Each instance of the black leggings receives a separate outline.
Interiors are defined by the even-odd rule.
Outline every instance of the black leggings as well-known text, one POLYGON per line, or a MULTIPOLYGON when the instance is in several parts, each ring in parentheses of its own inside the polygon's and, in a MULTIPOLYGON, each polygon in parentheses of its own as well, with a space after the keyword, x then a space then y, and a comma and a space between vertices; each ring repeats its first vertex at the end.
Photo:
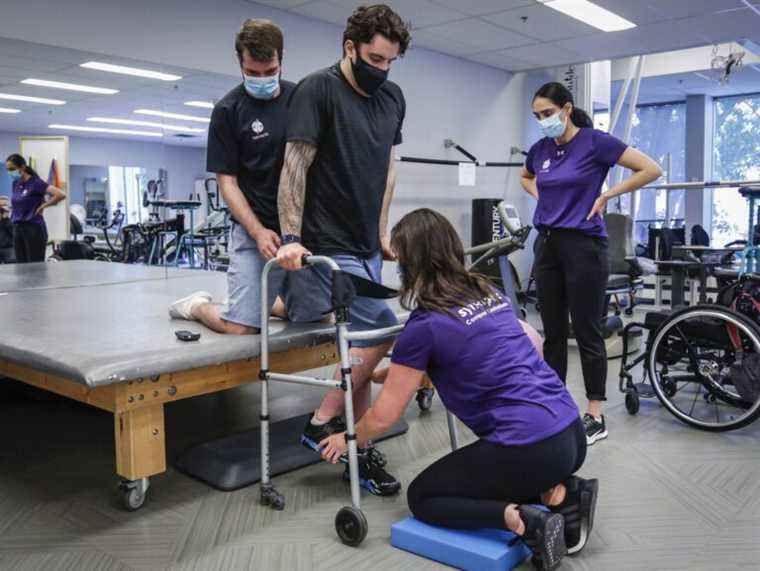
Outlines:
POLYGON ((537 240, 534 270, 537 292, 545 338, 544 345, 544 358, 565 384, 567 375, 569 325, 568 312, 572 323, 574 335, 578 345, 587 399, 602 401, 606 400, 607 360, 606 348, 602 332, 602 320, 605 313, 605 292, 609 271, 607 239, 572 230, 552 230, 541 232, 537 240))
POLYGON ((31 222, 19 222, 14 225, 14 248, 17 263, 40 262, 44 262, 47 243, 47 236, 45 228, 39 224, 31 222))
POLYGON ((586 455, 586 438, 583 422, 579 419, 556 435, 531 445, 508 447, 479 440, 440 459, 423 471, 408 487, 408 502, 410 510, 417 519, 429 524, 459 529, 506 528, 504 513, 508 504, 539 504, 541 494, 565 480, 582 466, 586 455))

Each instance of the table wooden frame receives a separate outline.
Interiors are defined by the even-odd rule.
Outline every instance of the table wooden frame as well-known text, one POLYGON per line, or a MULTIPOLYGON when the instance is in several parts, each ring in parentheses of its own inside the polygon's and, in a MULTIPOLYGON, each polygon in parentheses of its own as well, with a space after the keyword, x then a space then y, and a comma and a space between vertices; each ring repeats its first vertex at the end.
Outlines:
MULTIPOLYGON (((166 452, 164 422, 164 404, 192 397, 226 390, 246 384, 259 381, 260 359, 255 358, 164 374, 149 378, 141 378, 95 388, 91 388, 66 378, 0 359, 0 375, 113 413, 114 421, 116 473, 129 482, 166 472, 166 452)), ((335 344, 331 342, 308 347, 295 348, 270 355, 270 369, 281 373, 295 373, 337 363, 339 359, 335 344)))

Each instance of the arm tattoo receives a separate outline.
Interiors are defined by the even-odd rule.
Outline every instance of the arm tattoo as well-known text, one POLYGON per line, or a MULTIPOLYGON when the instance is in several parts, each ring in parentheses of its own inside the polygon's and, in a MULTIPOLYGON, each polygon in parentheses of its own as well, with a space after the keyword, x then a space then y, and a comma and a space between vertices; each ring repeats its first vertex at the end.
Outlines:
POLYGON ((317 147, 309 143, 300 141, 286 143, 283 168, 280 179, 278 195, 278 210, 282 233, 300 236, 302 223, 306 189, 306 175, 316 155, 317 147))
POLYGON ((394 194, 396 179, 395 156, 394 151, 392 147, 391 152, 385 191, 383 198, 382 208, 381 212, 379 225, 380 235, 383 236, 387 235, 387 227, 390 205, 394 194))

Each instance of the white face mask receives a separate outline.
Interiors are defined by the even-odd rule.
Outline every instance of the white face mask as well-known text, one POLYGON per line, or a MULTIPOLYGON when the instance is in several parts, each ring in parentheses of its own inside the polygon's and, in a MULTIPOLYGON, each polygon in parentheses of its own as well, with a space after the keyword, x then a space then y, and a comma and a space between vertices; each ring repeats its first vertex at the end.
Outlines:
POLYGON ((542 120, 537 120, 537 121, 544 136, 552 138, 557 138, 563 135, 566 129, 567 123, 567 119, 562 119, 562 111, 558 111, 558 112, 542 120))

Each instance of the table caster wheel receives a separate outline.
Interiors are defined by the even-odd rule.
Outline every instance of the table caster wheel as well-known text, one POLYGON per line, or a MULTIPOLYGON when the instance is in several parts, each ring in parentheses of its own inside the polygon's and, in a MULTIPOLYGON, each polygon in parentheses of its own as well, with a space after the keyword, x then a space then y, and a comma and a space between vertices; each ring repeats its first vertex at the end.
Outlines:
POLYGON ((147 492, 149 485, 148 479, 144 478, 140 480, 134 481, 123 480, 119 486, 119 493, 122 506, 128 511, 135 511, 141 508, 144 504, 147 497, 147 492))
POLYGON ((345 545, 352 546, 357 546, 362 543, 366 536, 368 531, 368 523, 362 511, 357 508, 348 506, 340 509, 336 515, 335 520, 335 525, 336 531, 341 540, 345 545))
POLYGON ((434 389, 428 388, 418 389, 416 399, 418 406, 421 411, 427 411, 431 410, 434 393, 434 389))
POLYGON ((638 413, 640 406, 640 399, 638 393, 635 389, 631 389, 626 393, 625 400, 625 405, 627 410, 630 415, 635 415, 638 413))
POLYGON ((262 486, 260 500, 262 505, 268 506, 277 511, 282 511, 285 506, 285 497, 281 494, 271 485, 262 486))

